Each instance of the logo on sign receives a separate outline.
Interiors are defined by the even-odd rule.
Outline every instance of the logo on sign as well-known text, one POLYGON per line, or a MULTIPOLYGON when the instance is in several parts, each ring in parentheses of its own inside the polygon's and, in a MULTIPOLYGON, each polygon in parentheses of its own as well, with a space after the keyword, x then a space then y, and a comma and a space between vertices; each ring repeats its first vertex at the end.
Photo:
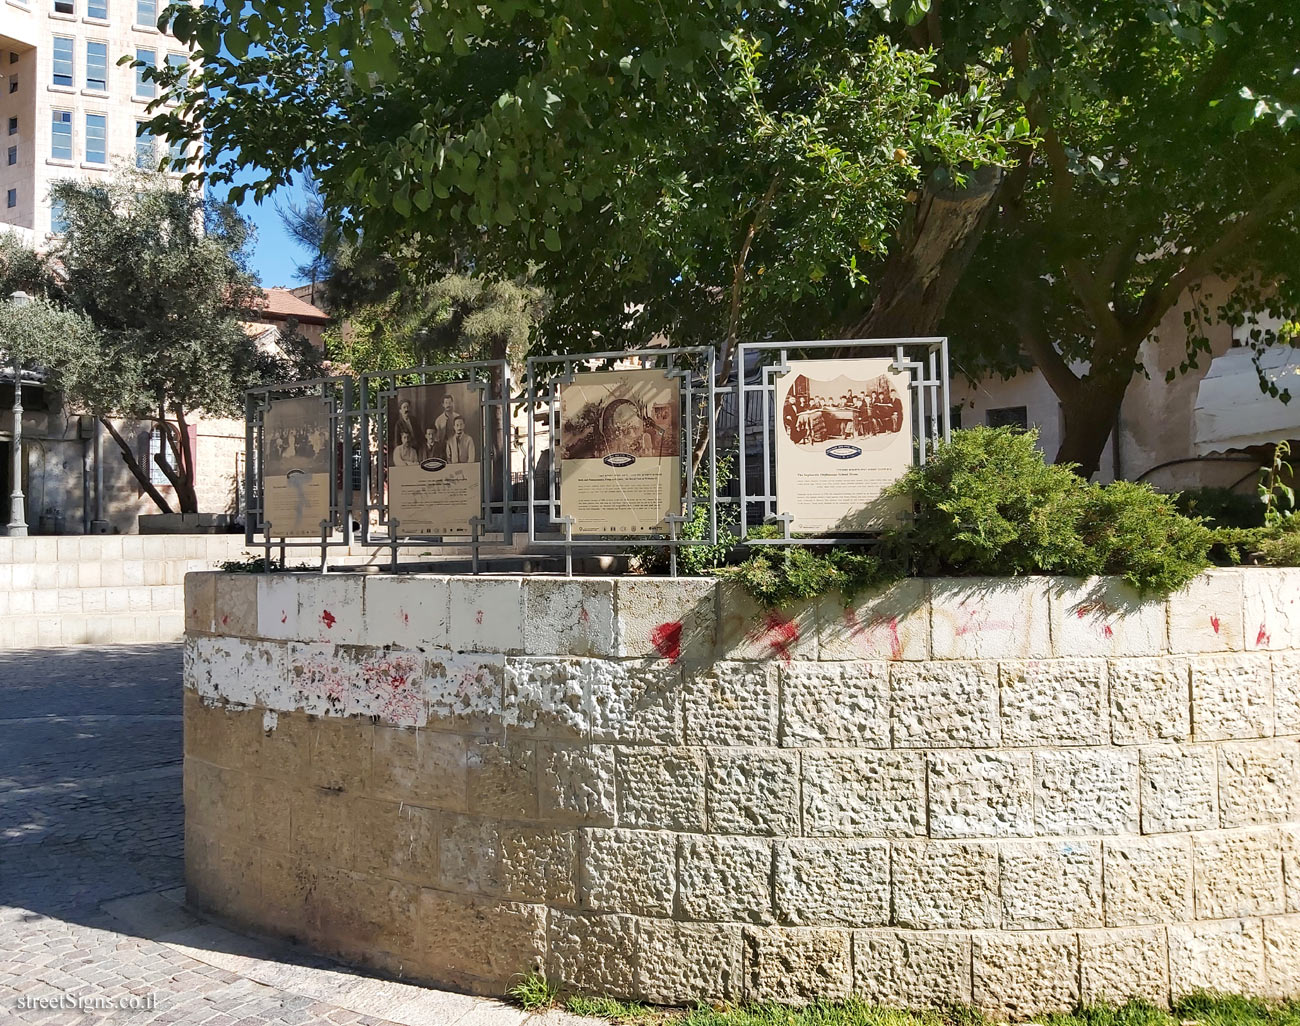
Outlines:
POLYGON ((844 460, 856 458, 861 455, 862 451, 859 447, 847 444, 838 444, 830 447, 826 450, 826 454, 832 458, 844 460))
POLYGON ((447 464, 445 460, 437 457, 430 457, 421 461, 420 465, 421 469, 427 472, 437 472, 443 469, 447 464))
POLYGON ((628 453, 611 453, 603 458, 603 462, 608 466, 615 468, 624 468, 630 466, 636 462, 636 457, 628 453))

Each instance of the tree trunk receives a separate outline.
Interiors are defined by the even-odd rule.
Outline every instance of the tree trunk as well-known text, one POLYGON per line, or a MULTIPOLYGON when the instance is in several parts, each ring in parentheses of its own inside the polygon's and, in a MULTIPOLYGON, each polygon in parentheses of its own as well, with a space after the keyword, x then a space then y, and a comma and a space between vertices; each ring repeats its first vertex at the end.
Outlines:
POLYGON ((172 513, 173 511, 165 498, 151 482, 147 471, 136 458, 128 443, 107 417, 99 417, 100 422, 119 446, 124 461, 141 487, 150 497, 162 513, 172 513))
POLYGON ((1107 442, 1115 426, 1129 380, 1084 378, 1079 387, 1066 395, 1058 395, 1063 417, 1063 430, 1061 443, 1055 458, 1056 464, 1077 464, 1077 473, 1087 480, 1098 472, 1107 442))
POLYGON ((879 283, 877 297, 870 310, 848 325, 846 338, 922 337, 935 334, 951 297, 970 260, 996 205, 995 200, 1004 175, 1001 168, 986 164, 970 173, 965 189, 938 189, 925 185, 911 221, 904 227, 899 241, 887 259, 879 283))

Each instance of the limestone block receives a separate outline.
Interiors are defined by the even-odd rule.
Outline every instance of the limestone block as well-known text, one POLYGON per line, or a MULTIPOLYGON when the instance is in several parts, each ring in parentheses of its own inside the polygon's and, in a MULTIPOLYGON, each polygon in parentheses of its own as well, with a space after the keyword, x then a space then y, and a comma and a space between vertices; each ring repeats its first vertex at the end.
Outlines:
POLYGON ((1300 743, 1294 740, 1271 742, 1242 742, 1222 745, 1219 749, 1219 802, 1222 826, 1226 828, 1290 822, 1300 813, 1300 743))
POLYGON ((615 822, 614 748, 604 745, 577 746, 554 743, 540 743, 538 747, 539 787, 539 814, 544 819, 562 823, 612 826, 615 822))
POLYGON ((986 1012, 1018 1017, 1045 1011, 1067 1010, 1079 1001, 1078 947, 1075 935, 1050 932, 976 936, 973 946, 973 1004, 986 1012))
POLYGON ((360 644, 365 642, 363 616, 363 579, 360 575, 344 574, 331 575, 313 574, 296 574, 298 599, 298 633, 303 640, 344 644, 360 644))
POLYGON ((288 648, 283 643, 218 637, 209 639, 208 657, 210 661, 212 695, 243 705, 261 704, 276 709, 293 708, 292 699, 286 699, 290 673, 288 648))
POLYGON ((993 844, 945 842, 899 842, 892 848, 892 892, 894 923, 899 926, 920 929, 942 929, 957 928, 994 929, 1000 924, 998 851, 993 844))
MULTIPOLYGON (((477 990, 488 989, 500 995, 520 974, 543 969, 547 947, 547 931, 543 907, 495 900, 468 898, 424 889, 419 894, 417 943, 433 974, 449 983, 477 990)), ((417 960, 415 967, 416 975, 421 967, 417 960)))
POLYGON ((587 678, 578 659, 540 659, 508 657, 505 666, 503 701, 503 721, 508 731, 543 737, 574 740, 590 736, 590 712, 586 689, 587 678))
POLYGON ((684 923, 645 919, 638 922, 640 962, 637 968, 635 992, 651 1003, 679 1006, 689 1005, 697 1001, 713 1003, 739 1001, 742 990, 742 928, 734 924, 684 923))
POLYGON ((1138 753, 1132 750, 1116 749, 1041 751, 1034 755, 1035 791, 1035 819, 1040 833, 1068 835, 1096 833, 1138 833, 1138 753))
POLYGON ((336 851, 347 837, 351 856, 347 867, 359 873, 432 886, 437 882, 438 825, 437 813, 405 803, 358 798, 349 802, 343 832, 324 840, 325 847, 316 854, 326 861, 331 861, 331 846, 336 851))
POLYGON ((257 634, 264 638, 291 641, 303 640, 298 631, 298 574, 256 574, 257 588, 257 634))
POLYGON ((500 832, 503 868, 503 895, 514 900, 565 906, 576 906, 578 873, 577 840, 571 831, 538 829, 523 827, 502 827, 500 832))
POLYGON ((1300 994, 1300 916, 1293 915, 1268 918, 1263 921, 1264 957, 1268 996, 1293 999, 1300 994))
POLYGON ((581 869, 580 903, 583 907, 597 912, 619 912, 667 918, 672 917, 676 884, 677 836, 671 833, 612 829, 583 830, 580 843, 581 869))
POLYGON ((520 653, 524 651, 524 596, 521 578, 460 577, 449 578, 449 647, 452 651, 483 653, 520 653))
POLYGON ((318 716, 370 715, 370 710, 363 698, 359 661, 354 649, 343 650, 331 643, 318 642, 306 643, 288 642, 287 646, 289 686, 282 696, 277 695, 269 705, 278 710, 298 710, 318 716))
POLYGON ((822 660, 922 660, 930 658, 930 636, 929 582, 922 579, 907 579, 857 599, 845 606, 836 595, 823 598, 819 618, 819 655, 822 660))
POLYGON ((498 733, 502 729, 505 657, 489 655, 459 655, 444 650, 427 653, 424 676, 427 706, 430 726, 476 733, 498 733))
POLYGON ((523 633, 524 651, 530 654, 554 656, 562 655, 608 657, 615 655, 614 581, 583 578, 553 578, 530 576, 524 580, 524 610, 523 633))
POLYGON ((468 809, 472 814, 504 819, 533 819, 537 817, 536 756, 535 743, 528 739, 511 737, 503 739, 467 738, 466 768, 467 773, 468 809))
POLYGON ((413 650, 447 648, 449 609, 449 586, 446 578, 429 575, 381 576, 365 577, 363 600, 364 633, 366 644, 376 646, 392 646, 413 650))
POLYGON ((403 650, 365 647, 353 649, 338 649, 342 658, 350 656, 356 667, 358 690, 352 701, 347 704, 346 712, 374 716, 381 722, 404 726, 425 726, 428 717, 426 684, 424 678, 425 660, 421 654, 403 650))
MULTIPOLYGON (((213 632, 215 603, 216 597, 215 574, 207 573, 186 574, 184 603, 185 617, 185 627, 186 631, 209 633, 213 632)), ((101 601, 99 610, 85 610, 88 612, 103 611, 104 606, 101 601)))
POLYGON ((1146 834, 1211 829, 1218 827, 1216 752, 1212 746, 1163 745, 1144 748, 1140 752, 1142 832, 1146 834))
POLYGON ((752 838, 730 837, 682 836, 679 850, 679 907, 685 918, 698 921, 719 921, 767 924, 774 922, 770 881, 772 876, 773 854, 771 842, 752 838))
POLYGON ((1193 918, 1192 889, 1192 851, 1190 838, 1173 836, 1152 838, 1126 838, 1105 841, 1105 885, 1104 890, 1105 924, 1110 927, 1119 927, 1182 922, 1193 918))
POLYGON ((1190 666, 1188 659, 1177 657, 1149 657, 1143 658, 1111 660, 1109 664, 1109 683, 1112 738, 1115 744, 1126 745, 1165 741, 1185 741, 1191 735, 1190 666))
POLYGON ((635 967, 641 962, 638 939, 637 919, 626 915, 572 915, 553 910, 548 917, 549 956, 547 963, 547 977, 561 985, 595 994, 633 994, 635 987, 635 967))
POLYGON ((895 747, 994 747, 1000 742, 999 701, 997 664, 992 662, 922 662, 890 664, 890 677, 892 704, 892 736, 895 747))
POLYGON ((1101 745, 1110 739, 1106 702, 1106 662, 1099 659, 1055 659, 1000 663, 1001 727, 1003 745, 1101 745))
POLYGON ((505 891, 504 854, 500 825, 494 821, 475 819, 454 815, 445 815, 439 818, 437 833, 438 855, 438 888, 455 893, 490 895, 500 895, 505 891))
POLYGON ((390 799, 450 811, 464 811, 467 807, 467 741, 464 737, 432 731, 382 726, 374 727, 374 748, 372 794, 390 799))
POLYGON ((815 1001, 840 1001, 849 995, 852 983, 851 936, 848 930, 793 927, 763 929, 748 927, 744 930, 745 1001, 749 1003, 770 1002, 791 1005, 803 1005, 815 1001))
POLYGON ((1276 650, 1300 648, 1300 575, 1291 569, 1252 568, 1240 575, 1244 593, 1244 609, 1245 647, 1247 651, 1262 650, 1276 650))
POLYGON ((258 636, 257 598, 258 592, 256 576, 251 574, 223 574, 214 575, 214 593, 213 629, 222 635, 253 638, 258 636))
POLYGON ((930 581, 931 627, 931 657, 936 660, 1022 658, 1037 658, 1051 656, 1046 579, 967 578, 930 581))
POLYGON ((946 1007, 971 1002, 971 942, 968 934, 885 930, 859 930, 853 934, 853 994, 873 1004, 903 1008, 946 1007))
POLYGON ((1249 654, 1198 657, 1191 662, 1191 677, 1194 738, 1200 741, 1270 737, 1274 734, 1271 666, 1267 654, 1249 654))
POLYGON ((1054 654, 1064 657, 1098 656, 1115 657, 1160 655, 1166 653, 1168 643, 1166 603, 1160 599, 1143 600, 1133 588, 1118 578, 1102 577, 1082 581, 1065 579, 1054 580, 1050 588, 1051 631, 1054 654))
POLYGON ((375 730, 369 722, 353 720, 323 719, 306 724, 304 731, 308 758, 307 763, 306 782, 313 786, 354 793, 374 793, 373 788, 378 777, 372 770, 372 753, 375 748, 374 736, 375 730))
POLYGON ((887 842, 796 839, 777 842, 774 884, 777 917, 781 922, 796 925, 884 926, 890 921, 890 854, 887 842))
POLYGON ((1285 906, 1287 912, 1300 912, 1300 826, 1291 825, 1280 829, 1279 838, 1282 851, 1285 886, 1285 906))
POLYGON ((1300 734, 1300 657, 1292 653, 1274 653, 1271 660, 1275 715, 1275 732, 1279 736, 1300 734))
POLYGON ((1100 926, 1102 922, 1102 846, 1098 841, 1005 841, 1000 848, 1002 923, 1006 929, 1068 929, 1100 926))
POLYGON ((713 750, 708 753, 707 802, 708 829, 710 833, 785 836, 800 834, 800 779, 798 754, 794 752, 746 748, 713 750))
POLYGON ((807 751, 803 757, 803 811, 804 833, 809 836, 905 837, 923 835, 926 831, 925 774, 924 756, 920 753, 807 751))
POLYGON ((881 662, 807 663, 797 662, 781 668, 780 743, 788 747, 849 747, 890 748, 890 689, 887 665, 881 662))
POLYGON ((735 582, 719 581, 717 588, 719 608, 716 657, 722 660, 789 663, 794 660, 817 660, 818 604, 814 601, 803 602, 778 610, 764 608, 735 582))
POLYGON ((1170 650, 1175 653, 1193 653, 1239 651, 1245 646, 1243 574, 1239 570, 1211 571, 1199 575, 1183 588, 1168 597, 1168 619, 1170 650))
POLYGON ((933 752, 928 757, 929 835, 944 838, 1028 836, 1034 832, 1033 781, 1033 756, 1027 752, 1001 751, 997 752, 933 752))
POLYGON ((706 820, 705 793, 705 754, 703 750, 691 748, 618 748, 616 770, 620 823, 632 827, 703 831, 706 820))
POLYGON ((680 668, 668 660, 646 660, 621 661, 586 660, 581 663, 592 717, 593 740, 617 743, 648 743, 672 745, 683 743, 683 700, 680 668))
POLYGON ((1216 991, 1224 993, 1257 994, 1266 990, 1262 924, 1257 919, 1233 919, 1221 922, 1207 922, 1168 927, 1171 998, 1177 1000, 1198 991, 1216 991))
POLYGON ((1194 892, 1196 919, 1226 919, 1237 917, 1278 914, 1284 911, 1285 901, 1280 838, 1276 832, 1269 830, 1252 830, 1194 837, 1194 892))
POLYGON ((776 742, 778 706, 776 665, 735 662, 718 662, 706 671, 687 673, 683 681, 686 743, 691 745, 712 746, 773 746, 776 742))
POLYGON ((697 665, 711 661, 716 642, 716 583, 713 579, 622 577, 616 583, 616 654, 621 657, 654 657, 688 665, 697 665))
POLYGON ((1087 931, 1080 934, 1080 949, 1082 1001, 1089 1004, 1105 1002, 1118 1007, 1133 998, 1142 999, 1158 1007, 1166 1005, 1169 999, 1168 959, 1166 937, 1163 929, 1149 927, 1117 930, 1087 931))

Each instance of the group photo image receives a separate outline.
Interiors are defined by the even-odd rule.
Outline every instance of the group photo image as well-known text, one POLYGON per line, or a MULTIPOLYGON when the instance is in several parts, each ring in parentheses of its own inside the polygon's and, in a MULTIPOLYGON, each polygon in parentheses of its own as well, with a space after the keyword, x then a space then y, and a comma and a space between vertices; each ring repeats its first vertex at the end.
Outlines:
POLYGON ((445 464, 479 463, 482 447, 482 431, 481 392, 466 382, 451 382, 398 388, 388 401, 388 465, 393 466, 420 466, 426 469, 436 469, 445 464))
POLYGON ((904 404, 898 389, 886 374, 860 379, 843 375, 824 382, 800 373, 794 380, 783 404, 782 425, 786 436, 797 445, 813 445, 828 441, 850 439, 860 440, 895 435, 904 429, 904 404))

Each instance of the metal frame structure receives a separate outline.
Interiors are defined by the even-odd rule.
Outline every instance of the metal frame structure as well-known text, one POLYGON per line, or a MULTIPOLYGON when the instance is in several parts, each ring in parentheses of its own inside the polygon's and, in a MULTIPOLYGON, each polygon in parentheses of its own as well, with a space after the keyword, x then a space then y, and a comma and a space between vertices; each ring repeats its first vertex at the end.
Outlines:
POLYGON ((525 391, 520 403, 526 412, 528 422, 526 460, 528 540, 531 546, 563 548, 567 575, 572 576, 574 548, 599 549, 617 545, 660 548, 668 550, 670 575, 676 576, 678 550, 684 546, 717 544, 717 478, 716 433, 713 429, 716 406, 716 350, 712 347, 666 347, 631 351, 533 357, 528 357, 525 391), (561 516, 559 501, 560 477, 558 460, 560 428, 559 385, 573 382, 579 372, 626 360, 638 360, 642 369, 660 368, 682 381, 681 438, 684 514, 665 516, 668 533, 645 535, 575 535, 573 518, 561 516), (537 438, 536 411, 546 409, 548 447, 551 454, 544 497, 536 495, 537 438), (694 464, 697 405, 702 398, 708 427, 707 445, 700 468, 706 471, 707 497, 695 495, 697 473, 694 464), (710 517, 707 538, 686 539, 679 536, 682 525, 694 518, 696 505, 705 502, 710 517), (538 516, 539 508, 549 522, 558 526, 562 534, 539 534, 538 516))
POLYGON ((282 567, 288 549, 319 548, 320 572, 328 572, 327 555, 329 548, 349 547, 353 541, 349 487, 340 487, 340 473, 351 473, 351 440, 350 421, 353 416, 353 378, 344 376, 334 376, 292 383, 256 387, 245 391, 246 447, 244 494, 245 543, 251 547, 256 544, 260 532, 265 553, 264 569, 269 571, 272 549, 277 547, 282 567), (293 540, 271 534, 274 525, 263 521, 263 484, 262 461, 264 416, 272 403, 280 399, 309 398, 315 394, 327 409, 330 440, 330 518, 320 522, 320 541, 293 540))
POLYGON ((479 551, 485 535, 496 532, 507 545, 513 540, 511 489, 510 410, 511 377, 507 360, 470 362, 453 365, 427 365, 360 376, 360 408, 352 414, 359 417, 362 472, 361 533, 363 544, 390 546, 393 570, 397 568, 399 546, 432 542, 448 548, 469 547, 473 573, 478 573, 479 551), (470 519, 468 535, 399 534, 400 522, 391 518, 386 494, 388 401, 403 387, 466 381, 479 390, 483 429, 480 514, 470 519), (372 421, 376 427, 378 495, 371 495, 372 421), (499 465, 500 501, 492 498, 494 463, 499 465), (370 514, 377 513, 377 525, 386 528, 379 540, 372 536, 370 514), (372 386, 375 390, 375 406, 370 406, 372 386), (501 386, 494 390, 494 376, 501 386))
POLYGON ((775 379, 788 372, 791 352, 860 349, 863 356, 892 355, 891 372, 909 372, 914 398, 912 405, 913 459, 923 465, 937 440, 950 438, 950 414, 948 338, 942 337, 820 341, 750 342, 739 344, 736 351, 736 392, 739 415, 738 473, 740 489, 739 534, 746 545, 829 545, 864 542, 869 534, 846 536, 791 534, 792 514, 777 509, 773 472, 773 435, 777 422, 775 379), (756 494, 748 492, 744 413, 746 394, 758 392, 762 397, 762 444, 763 492, 756 494), (750 538, 751 510, 756 505, 761 511, 761 521, 782 524, 781 538, 750 538), (747 354, 776 352, 776 362, 761 365, 757 382, 746 381, 747 354))

